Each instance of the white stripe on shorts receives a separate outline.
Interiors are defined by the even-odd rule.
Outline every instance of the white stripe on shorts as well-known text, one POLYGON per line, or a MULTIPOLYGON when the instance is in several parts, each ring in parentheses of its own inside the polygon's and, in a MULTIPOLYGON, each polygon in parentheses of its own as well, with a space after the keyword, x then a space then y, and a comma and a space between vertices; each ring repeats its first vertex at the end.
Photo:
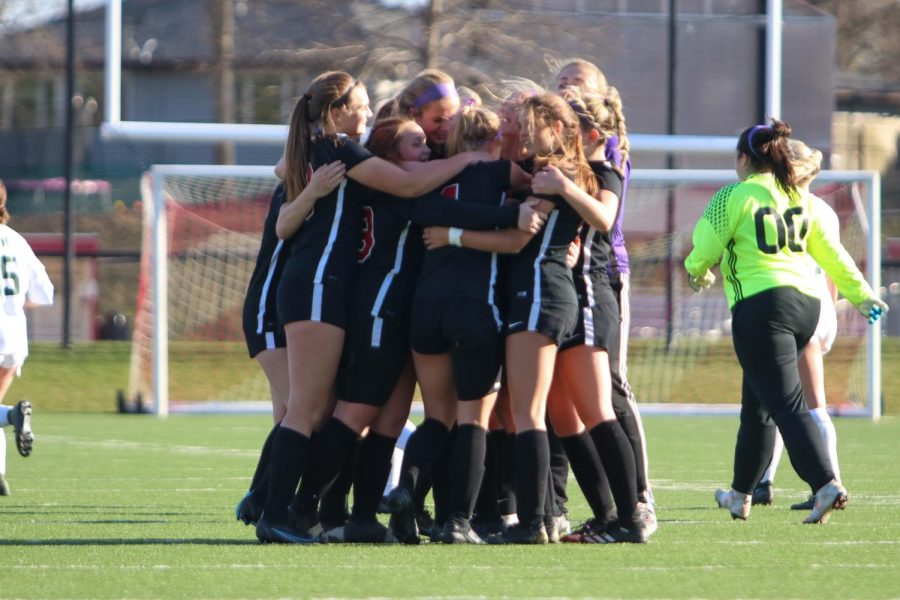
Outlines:
POLYGON ((264 321, 266 309, 266 302, 280 253, 283 247, 284 240, 279 239, 270 259, 269 266, 260 297, 259 302, 257 318, 257 334, 263 334, 264 321))
POLYGON ((529 317, 527 329, 534 332, 537 328, 537 324, 541 306, 541 273, 540 264, 543 259, 552 237, 553 230, 556 224, 559 214, 559 210, 552 211, 545 227, 540 249, 533 265, 534 273, 533 301, 529 317))
POLYGON ((335 214, 327 243, 316 269, 313 294, 312 309, 310 320, 321 322, 323 291, 322 281, 325 269, 329 260, 332 249, 337 236, 342 215, 343 209, 345 188, 347 184, 346 178, 339 186, 335 210, 335 214))

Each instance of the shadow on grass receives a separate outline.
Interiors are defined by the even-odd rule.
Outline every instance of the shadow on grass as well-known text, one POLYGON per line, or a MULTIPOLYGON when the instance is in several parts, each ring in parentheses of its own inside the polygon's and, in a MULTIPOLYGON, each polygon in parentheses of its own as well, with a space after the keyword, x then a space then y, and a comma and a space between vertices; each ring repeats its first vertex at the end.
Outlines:
POLYGON ((260 545, 256 539, 242 539, 238 540, 205 538, 189 539, 165 538, 153 538, 117 539, 99 538, 97 539, 50 539, 18 540, 0 540, 0 547, 7 546, 125 546, 152 545, 190 545, 227 546, 260 545))

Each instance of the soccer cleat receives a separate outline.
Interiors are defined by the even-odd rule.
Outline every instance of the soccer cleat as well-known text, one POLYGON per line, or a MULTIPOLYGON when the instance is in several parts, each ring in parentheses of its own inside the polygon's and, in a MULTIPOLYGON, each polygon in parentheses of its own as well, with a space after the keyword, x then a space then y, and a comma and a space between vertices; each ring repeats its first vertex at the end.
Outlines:
POLYGON ((587 543, 585 539, 588 536, 600 535, 606 532, 608 524, 602 522, 595 518, 593 518, 584 523, 576 529, 560 538, 561 543, 587 543))
POLYGON ((420 533, 431 536, 432 534, 439 535, 443 528, 442 526, 437 524, 434 518, 428 510, 423 508, 417 512, 415 517, 417 526, 420 533))
POLYGON ((848 492, 839 482, 833 480, 821 487, 816 493, 814 506, 811 512, 802 522, 807 524, 818 523, 823 524, 827 522, 833 510, 843 510, 848 502, 848 492))
POLYGON ((450 519, 445 524, 439 536, 439 541, 446 544, 482 544, 486 543, 482 539, 471 526, 468 520, 457 521, 456 519, 450 519))
POLYGON ((719 507, 729 509, 733 519, 747 520, 750 514, 751 502, 751 495, 738 492, 734 490, 725 490, 720 488, 715 491, 715 497, 719 507))
POLYGON ((642 521, 648 537, 653 535, 658 530, 658 522, 655 511, 655 506, 651 503, 638 502, 638 513, 642 521))
POLYGON ((288 507, 288 511, 287 520, 292 526, 294 530, 302 533, 305 537, 316 538, 325 532, 326 528, 319 521, 315 514, 302 514, 292 507, 288 507))
POLYGON ((11 490, 7 481, 4 476, 0 473, 0 496, 11 496, 11 490))
POLYGON ((399 542, 406 544, 416 544, 420 542, 415 510, 410 492, 402 487, 397 487, 388 495, 387 504, 391 514, 389 522, 389 527, 392 534, 399 542))
POLYGON ((387 495, 383 495, 381 499, 378 506, 377 511, 378 514, 389 514, 390 510, 388 504, 387 495))
POLYGON ((796 510, 800 511, 805 510, 809 510, 811 511, 814 507, 816 498, 815 494, 810 494, 807 500, 797 503, 791 505, 790 508, 792 510, 796 510))
POLYGON ((504 532, 497 534, 491 536, 486 540, 488 544, 504 544, 533 545, 548 544, 549 540, 548 535, 543 523, 537 526, 532 526, 527 524, 519 523, 508 528, 504 532))
POLYGON ((646 529, 640 516, 636 514, 636 518, 626 527, 620 524, 614 524, 609 526, 603 531, 593 531, 582 537, 581 542, 586 543, 606 544, 615 543, 646 543, 649 538, 646 529))
POLYGON ((502 520, 498 521, 493 521, 480 518, 476 516, 470 522, 472 527, 481 538, 487 538, 488 536, 503 532, 508 527, 502 520))
POLYGON ((270 520, 264 512, 260 517, 256 525, 256 534, 259 541, 263 543, 306 544, 316 543, 320 541, 317 536, 310 536, 305 532, 298 530, 289 518, 277 520, 270 520))
POLYGON ((560 532, 557 527, 556 521, 556 517, 550 516, 544 516, 544 528, 547 534, 549 544, 556 544, 560 543, 560 532))
POLYGON ((258 521, 265 505, 256 502, 253 494, 253 490, 249 490, 237 505, 235 509, 236 519, 243 522, 246 525, 255 525, 258 521))
POLYGON ((33 447, 34 437, 31 428, 31 420, 32 408, 30 402, 26 400, 21 400, 11 409, 8 415, 9 423, 13 426, 15 433, 15 441, 18 452, 21 456, 26 457, 30 455, 33 447))
POLYGON ((349 543, 381 544, 384 543, 397 543, 397 539, 391 534, 390 530, 378 521, 362 522, 356 522, 351 519, 347 521, 343 528, 343 541, 349 543))
POLYGON ((760 482, 754 489, 752 494, 751 505, 771 505, 773 500, 773 490, 771 482, 760 482))

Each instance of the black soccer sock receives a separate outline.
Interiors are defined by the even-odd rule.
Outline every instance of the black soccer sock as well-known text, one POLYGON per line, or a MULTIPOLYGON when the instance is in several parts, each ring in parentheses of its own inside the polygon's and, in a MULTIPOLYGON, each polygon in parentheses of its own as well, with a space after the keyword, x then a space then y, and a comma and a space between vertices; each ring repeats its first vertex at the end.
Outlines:
POLYGON ((436 419, 426 419, 408 439, 403 460, 399 485, 411 491, 414 495, 419 485, 425 483, 428 478, 435 460, 442 448, 449 433, 448 427, 436 419))
POLYGON ((554 494, 552 498, 555 504, 552 514, 557 515, 567 512, 566 504, 568 500, 567 489, 567 484, 569 472, 569 464, 564 447, 553 429, 549 417, 546 420, 547 427, 548 441, 550 452, 550 462, 551 482, 554 494))
POLYGON ((450 464, 449 480, 450 488, 450 500, 449 517, 460 520, 467 520, 471 518, 479 490, 485 471, 485 458, 487 442, 487 433, 485 429, 473 424, 466 424, 457 426, 450 464))
POLYGON ((262 447, 257 466, 250 484, 250 490, 255 490, 259 488, 263 478, 268 470, 271 459, 271 451, 273 442, 279 427, 280 423, 276 423, 267 436, 262 447))
POLYGON ((649 482, 645 467, 644 443, 640 423, 635 413, 636 408, 625 394, 624 385, 616 386, 615 381, 618 375, 613 373, 614 382, 612 399, 614 411, 617 419, 625 433, 634 455, 635 465, 636 482, 639 493, 649 489, 649 482))
POLYGON ((322 495, 319 510, 319 522, 331 525, 341 525, 345 522, 349 515, 348 499, 353 480, 353 473, 356 455, 360 442, 359 437, 354 442, 353 451, 348 454, 339 474, 332 485, 327 488, 322 495))
POLYGON ((546 432, 538 430, 529 430, 516 434, 516 479, 517 515, 521 524, 534 527, 540 526, 543 522, 544 508, 549 472, 549 446, 546 432))
POLYGON ((511 515, 517 513, 517 503, 515 477, 516 467, 516 437, 515 433, 505 431, 501 441, 500 472, 500 493, 499 508, 501 515, 511 515))
POLYGON ((366 437, 360 442, 357 452, 353 474, 353 503, 351 517, 354 522, 370 522, 377 519, 377 509, 390 473, 392 455, 397 438, 385 436, 370 430, 366 437))
POLYGON ((485 459, 484 464, 485 468, 480 489, 476 502, 475 511, 479 519, 490 522, 498 522, 502 519, 499 508, 500 492, 500 478, 499 467, 502 441, 506 432, 502 430, 494 430, 487 433, 486 438, 485 459))
POLYGON ((574 475, 584 496, 590 507, 595 518, 605 523, 616 519, 616 512, 614 502, 608 479, 594 443, 587 431, 578 434, 560 438, 565 449, 574 475))
POLYGON ((450 430, 448 435, 436 457, 431 472, 432 495, 434 502, 434 522, 442 526, 450 516, 452 505, 452 487, 451 462, 458 428, 455 424, 450 430))
POLYGON ((351 463, 356 446, 357 434, 337 418, 331 417, 317 433, 311 444, 310 466, 301 483, 294 506, 299 514, 314 515, 323 494, 332 486, 346 464, 351 463))
POLYGON ((626 523, 635 517, 637 502, 637 496, 634 455, 623 430, 617 421, 613 420, 600 423, 590 430, 590 434, 597 448, 598 454, 608 478, 620 521, 626 523))
POLYGON ((269 519, 278 520, 286 518, 289 504, 294 496, 299 481, 306 465, 310 442, 309 437, 293 429, 282 426, 278 430, 272 445, 272 451, 269 476, 269 488, 265 503, 264 513, 269 519))

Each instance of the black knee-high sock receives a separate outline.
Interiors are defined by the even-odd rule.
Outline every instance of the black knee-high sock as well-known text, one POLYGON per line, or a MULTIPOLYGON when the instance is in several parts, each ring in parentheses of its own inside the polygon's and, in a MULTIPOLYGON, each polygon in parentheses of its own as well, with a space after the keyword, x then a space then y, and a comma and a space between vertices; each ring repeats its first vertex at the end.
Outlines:
POLYGON ((485 429, 473 424, 464 424, 457 427, 451 456, 449 473, 450 495, 449 518, 468 521, 471 517, 485 471, 485 458, 487 442, 487 433, 485 429))
POLYGON ((265 503, 264 513, 269 518, 275 520, 286 518, 289 504, 294 496, 300 479, 306 466, 310 440, 307 436, 291 428, 282 426, 278 430, 272 445, 272 451, 269 475, 269 488, 265 503))
MULTIPOLYGON (((646 472, 644 451, 641 428, 635 413, 635 406, 624 394, 624 386, 617 386, 614 382, 613 393, 613 406, 616 417, 626 435, 634 455, 635 465, 636 482, 639 493, 649 489, 649 483, 646 472)), ((614 380, 619 376, 613 373, 614 380)))
POLYGON ((449 433, 448 427, 436 419, 426 419, 408 439, 404 455, 399 485, 415 493, 419 485, 424 483, 428 478, 435 460, 440 452, 449 433))
POLYGON ((569 472, 569 463, 563 445, 553 429, 549 417, 545 420, 547 425, 548 442, 550 450, 550 461, 551 483, 553 487, 553 500, 556 505, 553 510, 553 514, 556 515, 567 512, 566 504, 568 500, 567 489, 567 484, 569 472))
POLYGON ((773 417, 781 434, 792 465, 799 476, 816 491, 835 478, 831 464, 820 433, 814 419, 808 411, 796 412, 785 409, 775 413, 773 417))
POLYGON ((325 490, 321 498, 319 510, 319 521, 331 525, 340 525, 344 523, 349 515, 348 499, 353 480, 353 470, 360 441, 358 437, 354 442, 354 447, 352 452, 348 454, 339 474, 332 485, 325 490))
POLYGON ((458 428, 455 424, 451 429, 440 451, 437 455, 433 464, 431 474, 432 494, 434 502, 434 520, 436 524, 443 525, 450 516, 452 505, 452 486, 451 463, 458 428))
POLYGON ((475 511, 479 519, 490 522, 499 522, 501 518, 500 507, 500 458, 502 441, 506 432, 502 430, 494 430, 487 433, 484 467, 485 468, 482 482, 476 502, 475 511))
POLYGON ((271 458, 271 448, 280 423, 277 423, 269 433, 266 438, 262 447, 257 466, 250 484, 250 490, 255 490, 259 488, 266 473, 268 471, 271 458))
POLYGON ((633 452, 621 427, 617 421, 611 420, 599 424, 590 430, 590 434, 597 448, 598 454, 608 478, 613 496, 615 501, 619 518, 623 523, 627 523, 634 518, 637 504, 637 495, 634 458, 633 452))
POLYGON ((300 514, 314 514, 323 494, 332 486, 346 464, 351 463, 356 447, 357 433, 336 418, 331 417, 317 433, 310 447, 310 466, 301 483, 294 506, 300 514))
POLYGON ((516 465, 516 433, 504 432, 501 442, 500 471, 500 496, 499 507, 501 515, 511 515, 517 513, 517 504, 515 479, 516 465))
POLYGON ((351 517, 354 522, 362 523, 376 520, 377 508, 390 473, 392 455, 397 438, 385 436, 372 431, 360 442, 357 452, 353 474, 353 504, 351 517))
POLYGON ((549 474, 549 446, 546 432, 538 430, 529 430, 516 434, 516 481, 517 515, 521 524, 536 527, 543 523, 544 505, 549 474))
POLYGON ((605 523, 615 520, 616 512, 610 485, 595 445, 588 432, 585 431, 579 434, 560 438, 565 449, 574 475, 584 496, 590 507, 595 518, 605 523))

